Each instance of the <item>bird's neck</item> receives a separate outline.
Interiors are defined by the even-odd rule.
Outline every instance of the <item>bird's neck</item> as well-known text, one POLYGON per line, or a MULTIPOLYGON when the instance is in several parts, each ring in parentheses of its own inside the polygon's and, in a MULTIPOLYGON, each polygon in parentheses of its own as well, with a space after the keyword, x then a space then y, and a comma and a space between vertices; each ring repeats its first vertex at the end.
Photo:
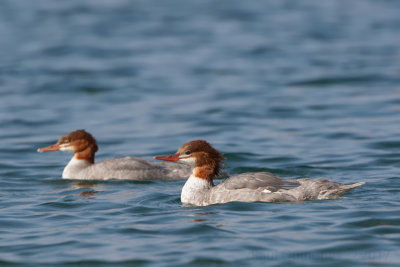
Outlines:
POLYGON ((92 147, 90 146, 85 149, 79 152, 77 152, 74 154, 74 158, 75 158, 78 160, 84 160, 92 164, 94 163, 95 155, 95 149, 92 147))
POLYGON ((213 184, 213 180, 215 173, 215 167, 207 165, 202 165, 204 166, 198 166, 194 168, 192 173, 191 177, 194 177, 200 180, 204 180, 207 183, 212 185, 213 184))

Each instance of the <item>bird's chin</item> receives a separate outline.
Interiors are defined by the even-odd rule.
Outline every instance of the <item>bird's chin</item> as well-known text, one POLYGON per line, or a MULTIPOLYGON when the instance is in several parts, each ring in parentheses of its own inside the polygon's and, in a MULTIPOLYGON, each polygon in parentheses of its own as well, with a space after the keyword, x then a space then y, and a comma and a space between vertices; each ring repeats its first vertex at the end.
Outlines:
POLYGON ((75 150, 73 146, 64 146, 60 145, 60 149, 58 150, 68 152, 75 153, 75 150))
POLYGON ((183 164, 191 166, 193 169, 195 166, 196 162, 195 158, 191 157, 187 158, 181 158, 177 161, 183 164))

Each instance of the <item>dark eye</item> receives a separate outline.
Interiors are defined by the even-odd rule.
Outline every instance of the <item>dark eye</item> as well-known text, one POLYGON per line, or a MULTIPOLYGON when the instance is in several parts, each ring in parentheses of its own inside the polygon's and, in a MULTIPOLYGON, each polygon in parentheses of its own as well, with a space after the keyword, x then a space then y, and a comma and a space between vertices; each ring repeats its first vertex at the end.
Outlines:
POLYGON ((191 154, 191 151, 189 150, 184 153, 187 155, 191 154))

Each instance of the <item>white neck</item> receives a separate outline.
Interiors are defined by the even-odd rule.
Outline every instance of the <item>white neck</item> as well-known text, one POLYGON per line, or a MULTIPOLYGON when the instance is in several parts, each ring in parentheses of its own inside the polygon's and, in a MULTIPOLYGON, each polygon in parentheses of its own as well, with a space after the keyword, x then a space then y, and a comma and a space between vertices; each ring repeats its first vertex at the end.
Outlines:
POLYGON ((192 174, 188 179, 182 189, 181 194, 181 202, 184 203, 197 205, 198 202, 205 198, 207 194, 205 193, 210 189, 211 189, 213 185, 208 181, 204 179, 200 178, 197 177, 192 174))
POLYGON ((82 171, 92 164, 89 162, 85 160, 76 159, 75 156, 74 156, 67 165, 64 169, 62 174, 62 178, 67 179, 82 179, 81 175, 82 176, 83 175, 82 171))

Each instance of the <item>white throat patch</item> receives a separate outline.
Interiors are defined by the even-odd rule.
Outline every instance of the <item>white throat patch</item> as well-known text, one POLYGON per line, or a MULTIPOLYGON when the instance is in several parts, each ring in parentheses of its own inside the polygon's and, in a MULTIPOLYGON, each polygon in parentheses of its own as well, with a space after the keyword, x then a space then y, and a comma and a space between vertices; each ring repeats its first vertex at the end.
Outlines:
POLYGON ((60 149, 58 150, 63 151, 75 153, 75 150, 73 146, 66 144, 61 144, 60 147, 60 149))
POLYGON ((179 162, 180 162, 186 165, 188 165, 192 167, 193 168, 194 168, 196 163, 196 159, 193 157, 189 157, 187 158, 183 158, 179 159, 178 163, 179 162))

